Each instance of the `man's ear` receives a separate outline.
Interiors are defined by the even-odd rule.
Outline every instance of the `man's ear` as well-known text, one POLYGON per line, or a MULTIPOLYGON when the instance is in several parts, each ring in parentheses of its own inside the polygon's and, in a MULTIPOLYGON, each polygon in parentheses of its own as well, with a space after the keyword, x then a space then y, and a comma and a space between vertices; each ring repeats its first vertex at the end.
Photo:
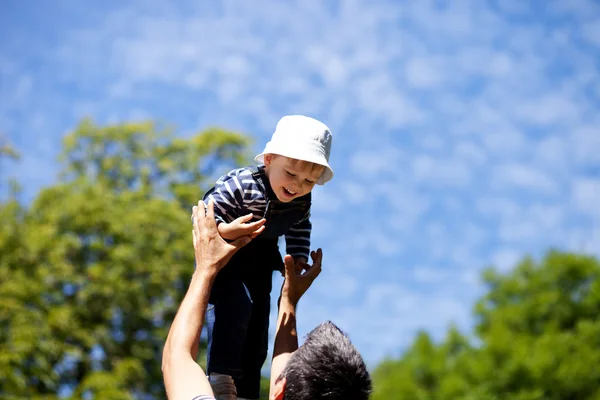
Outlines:
POLYGON ((286 383, 286 379, 287 378, 283 377, 278 380, 277 381, 273 387, 273 392, 271 396, 271 400, 281 400, 283 399, 286 383))

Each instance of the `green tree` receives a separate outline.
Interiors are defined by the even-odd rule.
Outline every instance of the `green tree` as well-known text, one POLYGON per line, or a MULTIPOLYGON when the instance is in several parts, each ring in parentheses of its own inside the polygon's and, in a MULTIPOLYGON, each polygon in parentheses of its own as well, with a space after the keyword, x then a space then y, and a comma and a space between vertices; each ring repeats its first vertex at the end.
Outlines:
POLYGON ((511 274, 502 275, 492 270, 486 271, 484 278, 491 291, 476 305, 477 326, 475 331, 484 344, 479 355, 486 374, 484 378, 489 388, 502 399, 542 399, 571 400, 600 399, 600 368, 591 367, 600 365, 600 262, 593 257, 552 251, 539 264, 530 258, 525 259, 511 274))
POLYGON ((263 376, 261 378, 259 400, 268 400, 270 385, 270 379, 263 376))
POLYGON ((14 178, 9 178, 7 183, 5 183, 5 161, 7 161, 14 164, 15 161, 19 160, 20 155, 9 142, 5 139, 4 135, 0 132, 0 201, 6 200, 4 190, 6 185, 7 189, 8 198, 14 198, 19 194, 20 189, 18 184, 14 178))
POLYGON ((493 269, 486 270, 482 276, 489 292, 475 305, 476 326, 470 340, 453 328, 442 343, 434 344, 427 334, 421 333, 399 360, 385 360, 374 372, 374 399, 394 398, 403 399, 448 399, 587 400, 600 399, 600 347, 600 262, 593 257, 550 250, 540 262, 527 257, 509 273, 501 274, 493 269))
POLYGON ((174 136, 173 131, 151 122, 99 126, 87 119, 64 139, 63 172, 56 186, 42 190, 30 206, 24 206, 12 198, 0 205, 0 386, 0 398, 49 399, 62 397, 108 399, 164 398, 160 362, 162 349, 168 328, 193 272, 193 255, 190 236, 190 210, 218 174, 247 160, 249 139, 242 135, 218 129, 210 129, 185 139, 174 136))
POLYGON ((4 134, 0 133, 0 159, 4 157, 6 157, 14 159, 18 159, 19 157, 19 153, 13 148, 9 142, 5 139, 4 134))

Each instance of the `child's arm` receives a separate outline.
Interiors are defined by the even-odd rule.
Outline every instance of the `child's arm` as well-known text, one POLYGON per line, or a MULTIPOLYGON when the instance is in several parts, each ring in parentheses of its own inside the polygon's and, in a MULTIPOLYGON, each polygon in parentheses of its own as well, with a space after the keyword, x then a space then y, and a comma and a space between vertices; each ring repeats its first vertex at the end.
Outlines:
POLYGON ((215 218, 218 226, 222 223, 230 223, 241 216, 241 212, 243 208, 244 200, 244 191, 241 185, 240 179, 235 175, 227 175, 217 181, 213 190, 204 199, 204 203, 208 204, 209 199, 213 201, 215 218))
POLYGON ((236 240, 241 237, 248 236, 254 238, 260 234, 265 229, 264 224, 267 221, 263 218, 254 222, 248 222, 254 217, 251 213, 240 217, 229 223, 220 223, 218 226, 218 231, 222 238, 229 240, 236 240))
POLYGON ((249 186, 237 175, 228 175, 217 182, 213 191, 204 199, 206 204, 211 199, 214 203, 215 217, 219 233, 224 239, 231 240, 235 240, 243 236, 248 236, 255 237, 263 231, 264 219, 250 223, 246 223, 252 219, 253 215, 245 213, 244 202, 245 186, 249 186))
POLYGON ((307 263, 310 250, 310 238, 312 227, 309 217, 293 225, 285 235, 286 241, 286 253, 292 256, 296 262, 296 264, 301 263, 307 263))

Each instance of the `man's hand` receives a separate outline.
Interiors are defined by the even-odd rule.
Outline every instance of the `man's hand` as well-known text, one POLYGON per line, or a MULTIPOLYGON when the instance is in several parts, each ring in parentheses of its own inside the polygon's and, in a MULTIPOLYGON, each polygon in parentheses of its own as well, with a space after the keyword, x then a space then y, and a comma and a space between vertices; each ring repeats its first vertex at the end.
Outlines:
POLYGON ((260 234, 265 229, 264 224, 266 220, 264 219, 249 223, 249 221, 253 218, 253 214, 247 214, 249 215, 242 216, 229 223, 220 223, 218 226, 218 230, 222 238, 229 240, 235 240, 244 236, 249 236, 254 238, 260 234))
POLYGON ((299 256, 294 259, 295 269, 296 275, 300 274, 309 267, 307 258, 303 257, 304 256, 299 256))
POLYGON ((281 398, 282 389, 282 385, 277 386, 283 372, 291 356, 298 348, 298 341, 296 325, 296 307, 299 300, 311 285, 321 271, 322 249, 315 251, 311 251, 311 257, 313 261, 313 266, 305 263, 300 264, 298 261, 304 261, 305 259, 295 261, 289 254, 284 257, 284 262, 285 266, 284 273, 285 279, 282 286, 278 314, 277 326, 273 348, 273 357, 271 365, 271 379, 269 399, 281 398), (297 267, 306 271, 303 273, 295 271, 297 267))
POLYGON ((293 259, 289 254, 284 257, 285 270, 284 274, 285 278, 282 288, 281 295, 282 300, 288 300, 292 305, 296 305, 302 296, 308 289, 321 271, 322 261, 322 251, 320 248, 316 251, 312 251, 311 256, 313 263, 312 265, 304 263, 300 266, 297 267, 306 271, 304 273, 296 271, 297 266, 293 259))
POLYGON ((214 205, 211 199, 205 209, 204 201, 199 201, 197 206, 193 206, 193 241, 195 253, 196 269, 200 270, 204 269, 207 272, 216 273, 222 269, 236 252, 242 247, 251 241, 251 237, 246 235, 236 238, 234 242, 226 243, 219 234, 214 217, 214 205))

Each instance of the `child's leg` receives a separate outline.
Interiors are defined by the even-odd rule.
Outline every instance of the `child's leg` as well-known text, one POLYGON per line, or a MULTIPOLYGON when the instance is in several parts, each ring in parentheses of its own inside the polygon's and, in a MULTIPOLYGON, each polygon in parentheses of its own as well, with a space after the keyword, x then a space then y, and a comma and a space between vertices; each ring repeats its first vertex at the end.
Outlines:
MULTIPOLYGON (((230 277, 218 276, 213 287, 211 298, 207 312, 206 322, 208 334, 207 365, 207 373, 213 377, 217 374, 235 377, 241 376, 243 372, 243 354, 247 331, 252 312, 252 303, 247 289, 241 280, 230 277)), ((223 384, 225 378, 213 378, 219 380, 223 384)))
POLYGON ((246 342, 244 348, 242 364, 243 366, 243 377, 235 379, 238 396, 247 399, 258 399, 260 392, 261 370, 267 356, 268 346, 268 336, 270 305, 270 297, 272 278, 272 271, 268 270, 261 273, 257 276, 252 281, 247 283, 252 299, 252 312, 247 331, 246 342))

